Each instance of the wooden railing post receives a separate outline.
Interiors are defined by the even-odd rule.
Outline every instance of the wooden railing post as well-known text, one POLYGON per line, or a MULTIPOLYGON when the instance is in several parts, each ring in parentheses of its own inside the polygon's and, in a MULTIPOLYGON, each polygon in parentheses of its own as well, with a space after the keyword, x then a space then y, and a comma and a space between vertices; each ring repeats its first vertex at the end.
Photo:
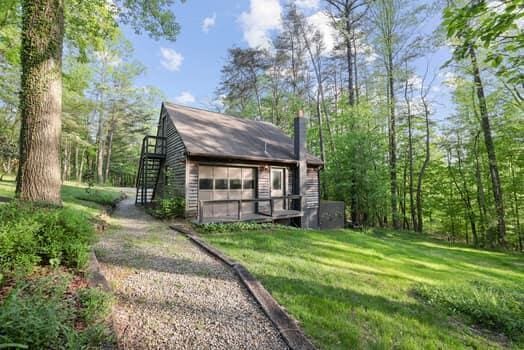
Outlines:
POLYGON ((270 199, 270 214, 271 218, 273 216, 274 206, 274 199, 270 199))
POLYGON ((199 223, 202 224, 203 222, 203 215, 204 211, 203 208, 204 204, 202 200, 200 200, 199 203, 199 223))
POLYGON ((242 200, 240 200, 242 199, 238 200, 238 220, 240 221, 242 217, 242 200))

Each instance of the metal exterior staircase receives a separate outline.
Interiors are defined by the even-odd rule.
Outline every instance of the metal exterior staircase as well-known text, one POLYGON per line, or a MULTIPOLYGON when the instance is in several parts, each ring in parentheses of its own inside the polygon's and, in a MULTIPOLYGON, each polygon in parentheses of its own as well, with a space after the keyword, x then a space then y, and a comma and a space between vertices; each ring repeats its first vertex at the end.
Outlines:
POLYGON ((156 186, 158 182, 161 170, 165 160, 166 148, 166 138, 154 136, 145 136, 142 143, 141 157, 139 163, 139 168, 136 180, 136 197, 135 204, 145 205, 151 203, 154 199, 156 186))

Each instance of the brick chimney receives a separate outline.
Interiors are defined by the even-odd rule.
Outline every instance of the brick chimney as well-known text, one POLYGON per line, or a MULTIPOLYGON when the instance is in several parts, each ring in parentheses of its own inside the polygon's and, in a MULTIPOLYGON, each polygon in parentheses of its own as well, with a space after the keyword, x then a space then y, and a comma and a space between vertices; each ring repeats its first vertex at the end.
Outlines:
MULTIPOLYGON (((296 209, 305 212, 305 201, 306 189, 307 173, 306 150, 306 121, 302 110, 300 110, 297 116, 294 120, 294 154, 297 161, 297 167, 296 171, 294 191, 296 195, 301 195, 300 205, 296 209)), ((308 227, 307 218, 305 214, 299 221, 300 227, 308 227)))

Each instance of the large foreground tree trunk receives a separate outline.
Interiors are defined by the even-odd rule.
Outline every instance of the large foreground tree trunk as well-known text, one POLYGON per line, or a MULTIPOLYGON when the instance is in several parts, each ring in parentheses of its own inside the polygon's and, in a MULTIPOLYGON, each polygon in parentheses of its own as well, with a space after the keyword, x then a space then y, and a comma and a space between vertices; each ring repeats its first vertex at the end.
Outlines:
POLYGON ((493 141, 490 123, 484 91, 483 84, 481 78, 475 51, 473 47, 470 47, 470 55, 473 71, 473 75, 475 87, 479 104, 482 132, 483 130, 485 144, 488 156, 488 161, 494 199, 494 200, 498 223, 498 240, 500 245, 505 245, 505 236, 506 230, 505 219, 505 215, 502 190, 496 157, 495 148, 493 141))
POLYGON ((22 200, 47 202, 55 204, 61 204, 60 190, 61 183, 60 164, 60 145, 62 98, 62 83, 61 76, 62 50, 64 31, 64 11, 63 0, 23 0, 22 5, 22 38, 21 61, 22 68, 20 102, 21 121, 20 142, 20 161, 17 179, 17 196, 22 200))

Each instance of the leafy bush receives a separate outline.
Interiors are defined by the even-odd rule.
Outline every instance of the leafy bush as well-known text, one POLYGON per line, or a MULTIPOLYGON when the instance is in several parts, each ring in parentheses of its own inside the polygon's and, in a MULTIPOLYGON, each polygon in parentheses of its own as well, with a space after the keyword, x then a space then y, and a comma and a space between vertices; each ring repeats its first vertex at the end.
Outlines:
POLYGON ((15 274, 22 274, 29 273, 36 264, 40 263, 49 264, 55 266, 61 265, 79 268, 83 267, 87 262, 89 254, 89 247, 94 235, 94 231, 88 217, 83 213, 70 209, 37 207, 26 203, 14 202, 0 207, 0 272, 15 274))
MULTIPOLYGON (((112 337, 107 327, 102 325, 97 314, 99 303, 90 303, 89 311, 90 319, 83 318, 86 313, 85 308, 79 309, 75 308, 75 298, 68 294, 68 286, 70 279, 68 275, 53 275, 27 281, 20 281, 16 287, 7 297, 0 306, 0 344, 18 344, 18 346, 33 349, 60 349, 99 348, 112 337), (75 329, 75 322, 83 319, 85 326, 81 330, 75 329)), ((93 292, 89 290, 82 293, 88 300, 92 299, 93 292)))
POLYGON ((199 232, 204 233, 229 233, 246 231, 261 230, 265 230, 281 228, 290 229, 295 229, 295 227, 278 225, 270 223, 239 222, 232 223, 219 223, 199 224, 195 224, 195 226, 199 232))
POLYGON ((88 288, 80 290, 79 295, 80 301, 82 305, 82 315, 86 322, 91 323, 97 323, 103 321, 110 314, 110 310, 112 302, 111 295, 96 288, 88 288))
POLYGON ((156 200, 152 203, 152 207, 148 208, 148 212, 153 216, 157 218, 164 219, 179 217, 183 217, 185 210, 185 201, 183 197, 174 197, 172 198, 156 200))
POLYGON ((415 287, 415 293, 427 303, 433 305, 444 307, 450 314, 458 314, 467 317, 472 322, 493 331, 502 332, 511 338, 516 339, 523 336, 524 330, 524 294, 522 290, 516 290, 509 287, 497 286, 479 281, 474 281, 466 284, 436 287, 423 284, 415 287))

